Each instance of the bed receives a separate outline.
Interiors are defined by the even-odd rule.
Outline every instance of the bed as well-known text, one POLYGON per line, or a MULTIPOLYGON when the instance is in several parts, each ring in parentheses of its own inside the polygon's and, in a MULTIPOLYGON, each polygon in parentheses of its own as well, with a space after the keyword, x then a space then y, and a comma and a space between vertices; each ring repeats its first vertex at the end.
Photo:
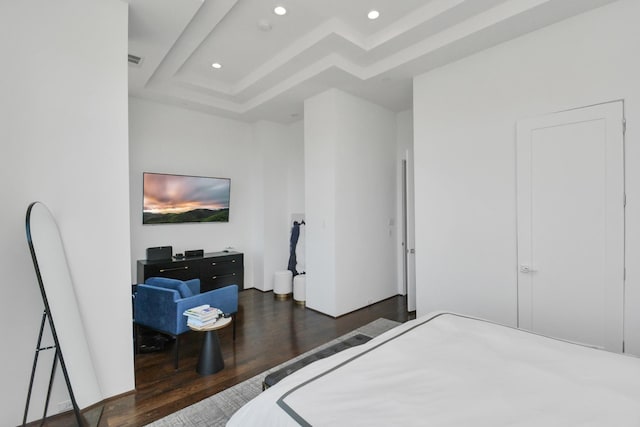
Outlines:
POLYGON ((228 427, 309 425, 320 426, 336 425, 469 426, 640 426, 640 359, 550 338, 481 320, 451 313, 435 313, 403 324, 362 345, 316 362, 287 377, 242 407, 228 422, 228 427))

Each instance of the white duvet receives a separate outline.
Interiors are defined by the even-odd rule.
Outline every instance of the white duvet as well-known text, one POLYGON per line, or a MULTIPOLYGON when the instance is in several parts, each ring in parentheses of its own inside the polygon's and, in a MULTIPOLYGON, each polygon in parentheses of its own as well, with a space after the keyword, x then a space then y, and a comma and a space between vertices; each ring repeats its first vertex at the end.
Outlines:
POLYGON ((408 322, 362 345, 314 363, 282 380, 243 407, 232 417, 227 426, 279 426, 302 425, 325 426, 491 426, 559 426, 640 426, 640 359, 585 347, 454 314, 440 313, 408 322))

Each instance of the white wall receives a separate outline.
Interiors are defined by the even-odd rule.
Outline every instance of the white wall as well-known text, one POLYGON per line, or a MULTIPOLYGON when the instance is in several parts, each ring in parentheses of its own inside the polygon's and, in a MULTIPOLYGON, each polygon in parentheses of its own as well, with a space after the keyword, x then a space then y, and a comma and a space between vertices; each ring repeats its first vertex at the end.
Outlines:
POLYGON ((327 92, 306 100, 304 106, 305 115, 304 124, 305 204, 306 223, 305 228, 306 242, 306 303, 308 307, 327 314, 336 315, 337 290, 335 280, 336 258, 335 252, 336 242, 335 222, 337 213, 335 199, 336 184, 334 168, 337 139, 334 123, 338 120, 338 112, 334 107, 334 92, 327 92))
POLYGON ((395 114, 381 107, 338 90, 332 89, 305 101, 305 155, 307 232, 307 306, 333 316, 339 316, 396 294, 396 182, 396 127, 395 114))
MULTIPOLYGON (((102 391, 106 398, 134 389, 129 269, 129 223, 127 113, 127 3, 110 0, 61 0, 56 2, 42 1, 0 2, 0 49, 4 57, 0 82, 0 139, 1 143, 0 172, 2 193, 0 267, 4 273, 4 294, 0 303, 0 325, 3 341, 1 379, 0 425, 17 425, 21 423, 43 305, 25 237, 25 213, 29 203, 37 199, 47 204, 57 218, 64 244, 102 391)), ((41 418, 53 352, 42 352, 29 420, 41 418)), ((69 399, 61 374, 56 377, 49 413, 57 413, 59 403, 69 399)))
POLYGON ((253 154, 251 126, 245 123, 130 97, 129 135, 130 140, 131 236, 131 276, 134 284, 136 277, 136 260, 145 259, 147 247, 172 245, 174 254, 193 249, 202 249, 206 252, 222 251, 228 245, 245 254, 245 287, 253 286, 252 263, 252 240, 251 229, 252 217, 255 206, 252 198, 254 182, 251 165, 253 154), (230 214, 229 223, 204 223, 142 225, 142 182, 143 172, 153 172, 231 178, 230 214))
POLYGON ((136 281, 136 261, 146 258, 146 247, 171 245, 176 253, 191 249, 203 249, 207 252, 219 251, 230 245, 245 255, 245 287, 255 287, 261 290, 272 290, 273 271, 286 269, 288 258, 289 219, 292 210, 304 206, 303 175, 303 137, 301 124, 283 125, 265 121, 251 124, 130 97, 131 256, 131 280, 136 281), (231 178, 230 223, 142 225, 142 172, 157 172, 231 178))
POLYGON ((266 121, 259 121, 253 125, 253 136, 257 158, 253 168, 257 187, 256 198, 254 244, 257 257, 262 257, 262 262, 254 264, 255 287, 264 291, 273 290, 274 271, 286 270, 288 263, 290 230, 292 225, 290 221, 291 214, 303 212, 304 200, 304 171, 303 167, 304 145, 301 123, 287 126, 266 121))
POLYGON ((637 260, 640 256, 640 215, 638 203, 640 199, 640 135, 634 123, 640 123, 640 59, 636 54, 640 32, 637 19, 640 14, 640 1, 622 0, 493 48, 416 78, 414 82, 414 92, 417 267, 419 316, 433 309, 449 309, 485 317, 512 325, 516 325, 516 217, 515 122, 521 118, 623 98, 629 125, 626 137, 626 263, 627 269, 625 323, 625 339, 628 352, 640 355, 640 269, 637 260))
POLYGON ((287 202, 288 212, 293 214, 304 213, 305 207, 305 180, 304 157, 304 122, 301 120, 292 124, 287 127, 287 156, 288 160, 287 171, 287 178, 288 198, 287 202))

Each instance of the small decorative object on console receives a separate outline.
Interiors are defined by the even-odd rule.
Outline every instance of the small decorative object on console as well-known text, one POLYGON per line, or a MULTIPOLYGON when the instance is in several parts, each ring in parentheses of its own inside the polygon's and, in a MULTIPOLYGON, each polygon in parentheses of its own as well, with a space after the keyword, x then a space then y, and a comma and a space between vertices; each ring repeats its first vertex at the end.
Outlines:
POLYGON ((195 250, 186 250, 185 253, 185 257, 201 257, 204 255, 204 251, 202 249, 199 249, 195 250))
POLYGON ((159 247, 153 247, 147 248, 146 253, 148 262, 149 261, 164 260, 170 260, 173 255, 173 251, 172 246, 163 246, 159 247))

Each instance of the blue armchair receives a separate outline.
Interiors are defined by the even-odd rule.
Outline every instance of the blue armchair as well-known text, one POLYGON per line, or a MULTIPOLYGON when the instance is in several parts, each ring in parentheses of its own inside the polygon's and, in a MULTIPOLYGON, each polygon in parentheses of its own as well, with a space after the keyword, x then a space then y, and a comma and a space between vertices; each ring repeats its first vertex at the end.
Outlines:
POLYGON ((195 279, 184 281, 161 277, 154 277, 146 279, 145 284, 137 284, 134 300, 134 323, 166 334, 175 338, 174 363, 175 369, 178 369, 179 346, 179 336, 190 330, 187 324, 187 317, 183 315, 184 311, 190 308, 205 304, 221 309, 224 313, 232 315, 233 331, 233 337, 235 341, 236 329, 236 316, 238 309, 238 285, 230 285, 222 288, 200 293, 200 279, 195 279))

